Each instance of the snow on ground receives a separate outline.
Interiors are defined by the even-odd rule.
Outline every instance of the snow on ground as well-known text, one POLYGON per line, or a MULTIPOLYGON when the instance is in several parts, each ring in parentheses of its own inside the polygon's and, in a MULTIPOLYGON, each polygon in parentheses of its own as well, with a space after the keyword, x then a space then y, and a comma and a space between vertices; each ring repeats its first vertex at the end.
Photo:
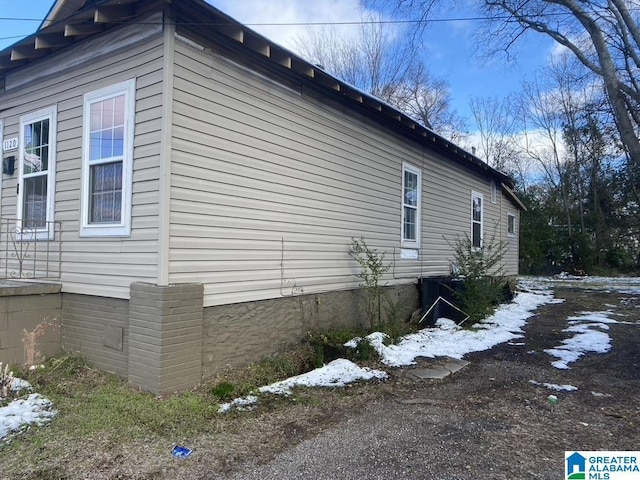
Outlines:
POLYGON ((337 359, 322 367, 314 370, 267 386, 262 387, 258 390, 262 393, 267 393, 283 395, 291 395, 293 387, 300 386, 312 387, 316 386, 335 387, 342 387, 359 380, 384 379, 388 377, 387 373, 382 371, 360 367, 351 361, 344 359, 337 359))
POLYGON ((557 303, 563 300, 554 299, 551 290, 533 289, 534 285, 528 284, 529 291, 518 292, 511 303, 500 306, 493 315, 469 329, 463 329, 451 320, 442 318, 436 322, 436 328, 428 328, 406 336, 397 345, 384 345, 385 333, 375 332, 366 337, 381 357, 381 362, 390 367, 400 367, 414 364, 417 357, 443 357, 462 358, 465 354, 489 349, 496 345, 523 336, 523 329, 527 320, 540 305, 551 303, 557 303))
MULTIPOLYGON (((37 393, 31 393, 25 398, 20 398, 12 401, 5 406, 0 408, 0 440, 13 432, 18 432, 30 424, 41 425, 50 421, 57 413, 53 408, 52 404, 49 400, 37 393)), ((11 388, 14 392, 31 391, 31 385, 27 382, 18 378, 14 378, 11 388)))
POLYGON ((542 386, 550 390, 557 391, 575 391, 579 389, 572 385, 564 384, 542 383, 532 380, 530 380, 529 383, 536 386, 542 386))
MULTIPOLYGON (((511 303, 500 306, 493 315, 469 329, 464 329, 448 319, 442 318, 437 321, 435 328, 426 328, 416 333, 405 336, 397 345, 384 345, 385 335, 379 331, 366 337, 380 355, 382 362, 389 367, 399 367, 414 364, 417 357, 443 357, 462 358, 465 354, 489 349, 497 345, 523 336, 523 328, 536 309, 545 304, 563 302, 554 298, 549 286, 558 279, 525 279, 518 284, 521 290, 511 303)), ((603 353, 610 350, 611 344, 607 331, 610 323, 620 323, 610 318, 614 312, 608 310, 600 312, 582 312, 579 316, 569 317, 569 326, 565 331, 576 334, 561 345, 545 351, 560 359, 552 364, 559 368, 565 368, 587 352, 603 353)), ((295 386, 315 386, 340 387, 359 380, 382 379, 388 377, 386 372, 360 367, 346 359, 338 359, 314 371, 260 388, 255 393, 266 393, 290 395, 295 386)), ((19 430, 26 425, 47 423, 56 413, 48 399, 32 392, 28 397, 17 400, 0 409, 0 440, 12 431, 19 430)), ((580 281, 581 285, 605 288, 623 293, 633 292, 640 295, 640 278, 606 279, 599 277, 582 277, 578 280, 561 279, 561 281, 580 281)), ((222 405, 218 411, 227 412, 233 408, 248 409, 258 401, 257 395, 251 395, 222 405)), ((544 384, 544 388, 560 391, 567 391, 577 388, 570 385, 544 384)), ((17 381, 21 388, 29 388, 28 382, 17 381)))
MULTIPOLYGON (((344 359, 336 359, 328 364, 307 373, 292 377, 285 380, 258 388, 258 393, 267 393, 287 396, 292 394, 292 389, 297 386, 316 387, 343 387, 350 383, 362 380, 381 379, 386 379, 389 375, 385 372, 364 367, 360 367, 351 361, 344 359)), ((218 411, 223 414, 235 407, 245 408, 258 402, 258 396, 250 395, 221 405, 218 411)))
POLYGON ((640 277, 614 277, 582 276, 572 276, 565 273, 552 277, 531 277, 531 280, 537 283, 541 283, 562 286, 574 286, 579 285, 581 288, 614 292, 631 295, 640 295, 640 277))
POLYGON ((611 323, 619 323, 609 317, 614 313, 610 310, 598 312, 581 312, 581 315, 568 317, 569 323, 569 327, 562 331, 575 334, 570 338, 563 340, 561 345, 551 349, 545 349, 544 352, 559 359, 551 363, 553 366, 559 369, 569 369, 569 363, 573 363, 586 353, 605 353, 611 350, 611 340, 607 332, 611 323))
MULTIPOLYGON (((517 294, 511 303, 500 306, 494 314, 478 324, 474 328, 466 330, 457 325, 451 320, 442 318, 437 321, 435 328, 427 328, 416 333, 405 336, 397 345, 384 345, 385 334, 376 332, 366 337, 379 354, 383 363, 391 368, 414 364, 417 357, 442 357, 462 358, 465 354, 489 349, 498 344, 523 336, 523 328, 536 309, 543 304, 563 302, 553 297, 553 292, 532 282, 521 284, 522 291, 517 294)), ((387 372, 363 368, 345 359, 338 359, 316 370, 270 385, 259 388, 256 393, 267 393, 285 395, 290 395, 294 386, 343 386, 354 381, 387 378, 387 372)), ((227 412, 235 407, 246 408, 259 400, 253 395, 222 404, 218 410, 222 413, 227 412)), ((349 344, 355 347, 360 339, 353 339, 349 344)))

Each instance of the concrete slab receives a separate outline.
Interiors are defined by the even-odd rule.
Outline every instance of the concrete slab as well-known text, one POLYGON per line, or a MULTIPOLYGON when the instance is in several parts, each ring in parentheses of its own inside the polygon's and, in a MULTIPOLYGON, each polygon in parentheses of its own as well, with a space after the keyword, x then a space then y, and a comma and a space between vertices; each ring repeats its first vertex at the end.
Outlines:
POLYGON ((464 360, 458 359, 451 359, 444 364, 444 368, 448 369, 451 373, 452 374, 454 374, 458 372, 471 363, 469 362, 464 360))
POLYGON ((441 380, 451 375, 451 371, 441 366, 434 366, 434 367, 422 369, 417 369, 411 370, 409 374, 419 379, 432 380, 441 380))
POLYGON ((471 363, 467 361, 458 359, 447 358, 426 368, 420 368, 411 370, 406 373, 411 376, 419 379, 428 380, 442 380, 453 374, 458 372, 471 363))

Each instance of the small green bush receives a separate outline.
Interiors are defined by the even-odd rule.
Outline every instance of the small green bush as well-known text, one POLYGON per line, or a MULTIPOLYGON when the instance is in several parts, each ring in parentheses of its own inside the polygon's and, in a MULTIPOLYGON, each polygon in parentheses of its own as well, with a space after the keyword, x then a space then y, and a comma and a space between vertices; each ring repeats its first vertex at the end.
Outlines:
POLYGON ((363 307, 364 313, 370 327, 380 322, 382 317, 383 285, 381 282, 383 276, 389 270, 391 265, 384 262, 385 254, 381 254, 375 249, 368 246, 363 236, 359 239, 352 238, 349 253, 353 259, 357 262, 362 270, 356 276, 363 281, 364 295, 363 307))
POLYGON ((236 397, 235 393, 236 389, 235 385, 229 382, 224 381, 217 384, 211 389, 211 393, 216 397, 222 402, 226 402, 231 400, 236 397))
POLYGON ((460 271, 460 275, 465 278, 462 290, 454 293, 462 304, 462 308, 469 316, 469 326, 485 318, 495 310, 495 306, 503 299, 502 261, 507 247, 506 243, 502 241, 496 241, 494 237, 480 248, 474 246, 470 237, 466 235, 462 237, 458 236, 453 244, 454 254, 454 260, 460 271))

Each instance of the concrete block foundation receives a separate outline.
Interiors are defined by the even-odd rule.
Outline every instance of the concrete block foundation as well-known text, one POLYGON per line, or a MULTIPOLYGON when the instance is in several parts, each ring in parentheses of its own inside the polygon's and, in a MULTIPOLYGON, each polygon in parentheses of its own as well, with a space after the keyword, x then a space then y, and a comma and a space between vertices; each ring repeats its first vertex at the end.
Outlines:
MULTIPOLYGON (((62 347, 83 356, 98 368, 114 372, 127 379, 135 387, 155 393, 168 393, 194 387, 204 378, 225 370, 228 366, 241 367, 302 340, 311 332, 325 331, 337 328, 362 326, 362 289, 339 291, 209 307, 203 308, 203 285, 194 283, 163 286, 146 283, 132 283, 129 300, 67 294, 62 295, 62 347)), ((394 306, 395 314, 406 320, 418 306, 418 292, 415 283, 385 288, 385 296, 394 306)))
POLYGON ((60 337, 61 303, 60 285, 52 284, 36 284, 6 281, 0 288, 0 362, 6 364, 10 363, 23 364, 38 364, 43 358, 59 354, 61 343, 60 337))

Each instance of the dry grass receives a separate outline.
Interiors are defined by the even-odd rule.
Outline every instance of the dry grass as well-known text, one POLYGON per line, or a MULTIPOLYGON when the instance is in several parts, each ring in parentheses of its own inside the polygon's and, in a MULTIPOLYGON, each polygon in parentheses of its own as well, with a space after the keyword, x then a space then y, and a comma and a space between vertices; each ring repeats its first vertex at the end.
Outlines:
POLYGON ((38 392, 52 399, 60 414, 49 426, 31 429, 0 444, 0 479, 107 479, 202 478, 212 471, 225 472, 248 460, 255 462, 265 461, 292 443, 296 443, 338 420, 344 412, 376 391, 364 385, 344 389, 313 391, 301 389, 291 398, 264 397, 256 411, 221 414, 217 412, 220 403, 236 396, 244 395, 257 387, 309 370, 313 364, 314 350, 306 345, 242 369, 230 370, 188 392, 162 397, 133 390, 119 377, 92 369, 76 357, 67 356, 49 361, 44 369, 22 372, 17 375, 30 381, 38 392), (187 461, 172 457, 171 450, 176 445, 185 445, 195 451, 187 461))

